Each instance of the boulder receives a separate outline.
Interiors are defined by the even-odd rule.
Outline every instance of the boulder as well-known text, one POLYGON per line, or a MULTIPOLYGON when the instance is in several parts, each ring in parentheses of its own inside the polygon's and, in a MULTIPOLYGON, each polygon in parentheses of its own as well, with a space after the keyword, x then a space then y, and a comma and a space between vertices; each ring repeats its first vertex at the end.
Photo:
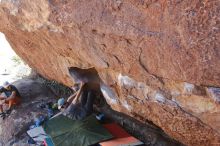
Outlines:
POLYGON ((39 0, 35 1, 27 0, 18 0, 14 1, 4 0, 0 0, 0 31, 4 33, 7 39, 17 54, 35 70, 46 78, 53 79, 68 86, 72 86, 74 82, 68 68, 74 67, 85 70, 81 73, 89 72, 91 68, 96 70, 100 79, 101 89, 108 103, 113 109, 131 116, 144 123, 145 119, 151 121, 156 125, 162 128, 168 135, 181 142, 187 145, 210 145, 219 144, 220 140, 220 119, 218 118, 220 113, 218 99, 206 88, 220 86, 220 63, 219 59, 220 55, 219 11, 220 5, 220 1, 208 0, 204 1, 198 0, 187 1, 175 0, 83 0, 77 1, 39 0))

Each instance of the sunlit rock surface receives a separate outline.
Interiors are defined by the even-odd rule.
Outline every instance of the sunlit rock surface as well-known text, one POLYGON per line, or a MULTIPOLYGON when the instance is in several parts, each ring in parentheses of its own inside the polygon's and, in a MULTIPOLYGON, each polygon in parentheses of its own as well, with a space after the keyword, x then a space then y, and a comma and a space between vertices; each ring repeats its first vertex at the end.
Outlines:
POLYGON ((93 67, 97 70, 102 81, 101 85, 101 89, 107 101, 113 109, 127 114, 143 122, 148 119, 160 127, 169 135, 175 139, 187 145, 218 145, 220 141, 220 117, 219 102, 220 72, 220 39, 220 35, 219 30, 220 26, 220 1, 208 0, 204 1, 200 0, 185 1, 167 0, 102 0, 62 1, 52 0, 48 1, 42 0, 35 1, 27 0, 19 0, 15 1, 5 0, 0 0, 0 31, 4 33, 15 51, 21 57, 32 67, 45 77, 56 80, 70 86, 73 84, 68 68, 75 67, 86 69, 93 67))

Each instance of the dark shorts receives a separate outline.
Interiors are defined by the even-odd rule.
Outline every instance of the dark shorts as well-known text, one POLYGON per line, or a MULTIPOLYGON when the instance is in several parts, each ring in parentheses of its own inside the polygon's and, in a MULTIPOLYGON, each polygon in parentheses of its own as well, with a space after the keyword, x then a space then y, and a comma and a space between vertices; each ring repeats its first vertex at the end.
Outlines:
POLYGON ((72 105, 69 105, 67 109, 63 112, 63 115, 68 117, 74 120, 80 120, 86 117, 88 114, 87 109, 86 111, 85 107, 81 106, 81 104, 75 104, 77 105, 70 104, 72 105))
POLYGON ((93 91, 84 90, 84 91, 81 96, 80 99, 80 103, 76 104, 70 104, 67 109, 63 112, 63 116, 64 115, 74 120, 80 120, 91 114, 93 111, 93 104, 95 97, 95 95, 93 91))

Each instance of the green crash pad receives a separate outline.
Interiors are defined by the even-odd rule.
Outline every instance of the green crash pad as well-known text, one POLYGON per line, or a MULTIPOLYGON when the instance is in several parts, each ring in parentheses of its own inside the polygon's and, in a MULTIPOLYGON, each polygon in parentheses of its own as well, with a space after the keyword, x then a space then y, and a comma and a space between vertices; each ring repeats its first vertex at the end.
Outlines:
POLYGON ((107 140, 113 138, 113 136, 100 124, 98 122, 94 116, 90 116, 82 120, 73 120, 69 118, 62 115, 60 115, 45 123, 43 127, 44 127, 45 132, 50 136, 55 146, 87 146, 98 143, 102 141, 107 140))

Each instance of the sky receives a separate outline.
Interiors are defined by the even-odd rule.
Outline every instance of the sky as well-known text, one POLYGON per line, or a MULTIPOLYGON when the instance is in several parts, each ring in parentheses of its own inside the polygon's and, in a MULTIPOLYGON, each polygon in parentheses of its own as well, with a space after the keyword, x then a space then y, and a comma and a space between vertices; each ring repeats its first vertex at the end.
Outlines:
POLYGON ((3 33, 0 32, 0 87, 2 83, 6 81, 12 82, 20 78, 17 76, 20 74, 22 74, 27 71, 28 68, 23 64, 19 65, 15 65, 17 64, 12 60, 13 56, 16 56, 16 53, 15 53, 6 39, 3 33))
POLYGON ((13 60, 12 62, 11 58, 16 55, 15 53, 6 39, 3 33, 0 33, 0 74, 6 69, 13 64, 13 60))
POLYGON ((15 53, 6 39, 4 34, 0 32, 0 60, 1 62, 2 58, 9 58, 15 55, 15 53))

